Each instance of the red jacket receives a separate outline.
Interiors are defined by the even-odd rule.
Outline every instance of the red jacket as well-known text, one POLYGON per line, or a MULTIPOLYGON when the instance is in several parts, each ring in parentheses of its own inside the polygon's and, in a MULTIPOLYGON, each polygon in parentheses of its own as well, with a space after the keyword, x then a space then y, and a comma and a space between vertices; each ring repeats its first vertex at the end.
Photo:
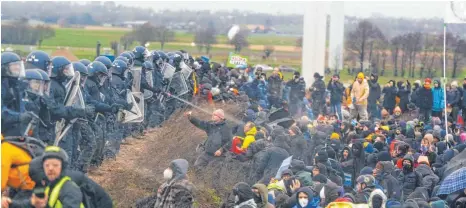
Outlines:
POLYGON ((232 152, 237 155, 242 154, 246 151, 241 150, 242 142, 243 142, 241 138, 237 136, 235 137, 234 138, 232 142, 232 146, 230 150, 232 152))

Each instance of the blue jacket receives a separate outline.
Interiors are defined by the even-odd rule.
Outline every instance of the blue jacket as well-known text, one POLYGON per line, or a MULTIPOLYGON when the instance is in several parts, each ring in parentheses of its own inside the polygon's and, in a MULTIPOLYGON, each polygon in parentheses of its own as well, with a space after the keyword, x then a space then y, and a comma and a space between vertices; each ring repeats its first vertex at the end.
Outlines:
MULTIPOLYGON (((433 98, 433 106, 432 110, 438 112, 442 111, 444 108, 445 104, 444 89, 440 87, 437 88, 432 88, 433 98)), ((436 81, 434 82, 438 82, 440 81, 436 81)), ((440 86, 440 82, 439 85, 440 86)))

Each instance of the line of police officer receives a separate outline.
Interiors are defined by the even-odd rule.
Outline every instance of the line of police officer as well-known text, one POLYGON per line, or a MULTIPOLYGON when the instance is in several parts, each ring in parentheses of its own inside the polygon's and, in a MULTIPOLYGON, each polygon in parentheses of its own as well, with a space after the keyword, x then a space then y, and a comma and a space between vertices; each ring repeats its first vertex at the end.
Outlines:
MULTIPOLYGON (((104 56, 97 57, 93 62, 83 59, 78 62, 71 62, 64 57, 59 56, 52 58, 46 53, 42 51, 31 52, 24 61, 16 54, 11 52, 5 52, 1 54, 2 80, 2 114, 1 118, 2 136, 22 136, 29 135, 39 139, 50 145, 56 143, 59 136, 64 134, 57 144, 67 152, 72 168, 86 173, 93 166, 98 167, 105 158, 114 158, 118 152, 123 139, 130 136, 141 138, 144 134, 145 129, 155 127, 165 120, 175 109, 177 105, 176 100, 172 99, 163 104, 161 96, 166 96, 167 91, 173 93, 173 89, 169 88, 170 77, 163 74, 163 68, 168 64, 172 65, 177 71, 181 71, 180 64, 182 62, 193 68, 194 60, 184 51, 165 54, 161 51, 148 51, 144 46, 138 46, 132 51, 124 52, 113 61, 104 56), (128 102, 127 95, 134 87, 139 78, 140 90, 147 94, 144 104, 144 121, 139 123, 130 123, 118 122, 118 113, 124 110, 130 111, 134 104, 128 102), (82 97, 70 98, 72 82, 75 77, 80 77, 79 86, 82 97), (133 77, 132 69, 141 67, 141 78, 133 77), (61 120, 70 129, 56 127, 61 120), (68 104, 67 99, 78 99, 72 105, 68 104), (77 72, 81 76, 75 76, 77 72)), ((188 78, 188 86, 192 96, 193 88, 193 82, 188 78)))

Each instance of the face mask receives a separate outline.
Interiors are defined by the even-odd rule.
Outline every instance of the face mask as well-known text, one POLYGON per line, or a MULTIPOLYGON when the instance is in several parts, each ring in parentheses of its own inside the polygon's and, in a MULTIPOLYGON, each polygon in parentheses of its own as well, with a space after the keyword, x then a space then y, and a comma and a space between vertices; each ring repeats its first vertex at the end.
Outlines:
POLYGON ((428 149, 426 146, 421 146, 421 152, 426 153, 428 149))
POLYGON ((239 201, 240 200, 238 195, 235 195, 235 203, 238 203, 239 201))
POLYGON ((302 198, 300 200, 299 198, 299 203, 301 207, 306 207, 308 204, 308 199, 302 198))
POLYGON ((409 171, 411 170, 411 165, 409 164, 404 164, 403 167, 404 170, 409 171))
POLYGON ((171 179, 173 175, 173 171, 172 170, 167 168, 163 173, 164 179, 167 180, 171 179))

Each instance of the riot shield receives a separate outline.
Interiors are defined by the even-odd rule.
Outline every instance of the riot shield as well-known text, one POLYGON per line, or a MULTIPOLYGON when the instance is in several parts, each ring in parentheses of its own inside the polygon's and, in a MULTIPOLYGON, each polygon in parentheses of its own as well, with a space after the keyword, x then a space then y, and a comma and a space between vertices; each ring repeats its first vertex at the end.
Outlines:
POLYGON ((164 79, 171 79, 173 76, 176 70, 176 68, 175 68, 171 65, 167 63, 165 63, 163 68, 162 70, 162 74, 164 79))
MULTIPOLYGON (((189 92, 188 86, 187 85, 186 80, 184 76, 181 72, 176 72, 169 83, 167 90, 170 94, 179 97, 189 92)), ((172 99, 173 98, 169 97, 168 100, 172 99)))
MULTIPOLYGON (((145 77, 147 82, 150 87, 153 87, 154 86, 153 75, 151 70, 146 70, 146 72, 145 77)), ((144 99, 149 99, 153 96, 153 92, 149 90, 144 89, 143 94, 144 92, 144 99)))
POLYGON ((141 122, 144 118, 144 99, 140 99, 138 98, 143 97, 141 92, 132 92, 128 90, 127 91, 127 102, 131 104, 132 108, 129 110, 121 110, 119 111, 117 116, 117 120, 122 123, 134 123, 141 122), (136 96, 139 100, 139 102, 136 102, 136 96))
POLYGON ((188 80, 190 76, 193 71, 186 63, 182 62, 180 64, 181 72, 187 80, 188 80))
POLYGON ((135 67, 131 69, 131 74, 133 79, 132 82, 132 92, 141 92, 140 88, 141 86, 141 79, 142 67, 135 67))
MULTIPOLYGON (((80 87, 80 73, 75 73, 74 77, 69 81, 66 85, 67 92, 65 97, 64 104, 66 106, 74 106, 74 107, 83 109, 85 108, 85 104, 83 96, 80 87)), ((72 126, 77 120, 77 118, 70 120, 61 119, 61 120, 56 122, 55 131, 56 136, 55 138, 54 145, 58 145, 61 139, 65 136, 72 126)))

